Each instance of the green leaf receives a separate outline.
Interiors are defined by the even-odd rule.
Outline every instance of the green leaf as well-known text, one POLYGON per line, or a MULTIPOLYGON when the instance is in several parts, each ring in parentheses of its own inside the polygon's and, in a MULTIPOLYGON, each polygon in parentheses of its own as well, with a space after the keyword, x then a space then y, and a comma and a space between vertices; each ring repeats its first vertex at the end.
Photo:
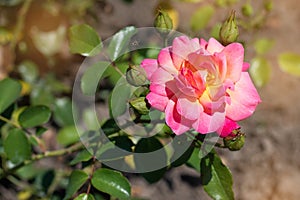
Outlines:
POLYGON ((174 167, 177 167, 181 165, 186 163, 190 158, 193 153, 194 149, 194 145, 192 143, 187 149, 186 147, 186 144, 183 144, 179 142, 179 143, 174 144, 172 145, 174 149, 174 153, 171 159, 173 162, 170 164, 174 167), (185 148, 186 148, 186 150, 183 152, 182 148, 185 148), (182 154, 179 157, 178 153, 182 154), (174 157, 176 160, 173 161, 174 157))
POLYGON ((19 65, 18 70, 23 80, 27 82, 32 84, 33 83, 37 80, 39 73, 36 64, 31 61, 24 61, 19 65))
POLYGON ((34 187, 39 189, 42 193, 46 193, 49 189, 49 188, 53 183, 55 179, 55 176, 56 174, 54 169, 47 169, 49 170, 44 171, 46 170, 41 171, 41 173, 39 173, 35 179, 34 183, 34 187))
POLYGON ((0 81, 0 89, 1 93, 0 104, 0 114, 6 110, 12 103, 14 103, 20 95, 21 91, 21 85, 18 81, 8 78, 7 78, 0 81))
POLYGON ((95 200, 94 196, 90 194, 83 193, 81 194, 74 199, 75 200, 95 200))
POLYGON ((232 200, 234 199, 234 195, 232 189, 232 184, 233 184, 231 172, 229 170, 222 162, 219 156, 214 152, 211 152, 203 158, 201 160, 201 179, 203 186, 204 184, 204 189, 208 194, 210 196, 214 199, 216 200, 220 199, 225 200, 232 200))
POLYGON ((24 131, 19 129, 14 129, 10 130, 8 135, 4 142, 4 150, 7 155, 10 161, 16 164, 23 162, 25 160, 29 159, 31 155, 31 147, 29 142, 26 136, 24 131))
POLYGON ((58 143, 64 146, 67 146, 76 142, 79 141, 80 138, 79 135, 77 128, 73 125, 69 126, 67 126, 59 130, 57 137, 57 139, 58 143))
POLYGON ((110 42, 108 49, 109 56, 112 61, 114 61, 119 57, 124 54, 127 47, 131 38, 137 31, 135 27, 131 26, 130 26, 121 30, 113 36, 110 42))
POLYGON ((214 14, 215 11, 213 6, 209 5, 205 5, 196 10, 194 14, 192 16, 190 22, 191 29, 196 32, 197 31, 199 31, 205 28, 214 14))
POLYGON ((26 165, 17 170, 16 173, 22 180, 28 180, 32 179, 38 175, 38 174, 43 170, 37 166, 33 163, 26 165))
POLYGON ((83 185, 88 179, 90 177, 84 171, 80 170, 74 170, 71 174, 70 176, 68 185, 66 191, 66 196, 64 198, 65 200, 71 198, 83 185))
POLYGON ((38 127, 36 127, 36 135, 39 136, 40 136, 48 130, 47 128, 40 126, 38 127))
MULTIPOLYGON (((121 77, 121 76, 116 70, 113 66, 109 66, 104 74, 104 76, 110 77, 109 78, 109 79, 113 85, 116 85, 119 80, 121 77)), ((124 74, 125 74, 129 66, 129 64, 126 60, 125 62, 119 62, 115 63, 115 66, 124 74)))
MULTIPOLYGON (((166 166, 162 168, 157 170, 151 171, 145 173, 142 173, 142 175, 149 183, 153 183, 156 182, 162 178, 166 171, 166 167, 168 164, 168 159, 166 151, 162 151, 157 157, 150 161, 148 157, 138 156, 140 157, 134 156, 134 161, 137 169, 144 169, 148 171, 147 168, 149 164, 149 162, 157 162, 158 165, 163 165, 166 166)), ((136 145, 135 149, 135 153, 148 153, 153 152, 157 150, 162 149, 164 148, 160 141, 156 138, 154 137, 150 137, 148 138, 144 138, 140 139, 136 145)))
POLYGON ((77 113, 73 113, 74 110, 72 108, 72 103, 69 98, 59 98, 55 100, 53 114, 54 119, 57 124, 63 127, 63 126, 74 125, 74 120, 73 115, 77 113))
POLYGON ((89 130, 99 130, 100 126, 100 125, 97 114, 96 114, 95 110, 89 109, 85 109, 83 112, 83 120, 85 125, 88 129, 89 130))
POLYGON ((44 81, 43 83, 40 83, 33 88, 32 91, 30 95, 30 100, 32 105, 40 105, 51 106, 55 99, 49 86, 46 85, 44 81))
POLYGON ((94 95, 96 91, 102 75, 107 68, 110 64, 111 63, 105 62, 98 62, 96 63, 87 69, 82 77, 81 82, 81 87, 83 94, 88 95, 94 95))
POLYGON ((75 156, 75 157, 70 163, 70 165, 74 165, 80 162, 84 162, 90 160, 93 156, 89 151, 85 150, 84 150, 80 152, 75 156))
POLYGON ((250 70, 249 68, 249 72, 255 85, 259 87, 261 87, 263 86, 269 81, 271 73, 271 68, 269 63, 266 59, 261 57, 257 57, 252 60, 250 70))
POLYGON ((106 136, 108 136, 115 133, 120 131, 120 127, 118 125, 115 121, 114 119, 108 119, 108 120, 104 122, 104 123, 101 127, 102 131, 104 132, 106 136))
POLYGON ((220 33, 219 35, 220 31, 220 28, 221 30, 222 24, 220 23, 216 23, 212 28, 210 33, 211 37, 215 38, 215 39, 219 40, 220 36, 219 37, 220 33))
POLYGON ((111 195, 112 196, 122 199, 127 199, 130 197, 131 193, 131 188, 130 184, 126 178, 119 172, 113 170, 103 168, 96 170, 95 173, 94 172, 91 182, 94 187, 98 190, 111 195))
POLYGON ((288 74, 293 75, 299 77, 300 77, 300 55, 295 53, 283 53, 279 55, 278 60, 280 68, 285 72, 290 73, 288 74))
POLYGON ((199 155, 200 149, 198 148, 194 148, 193 152, 190 157, 186 164, 188 164, 186 165, 194 169, 198 172, 200 173, 201 170, 200 165, 200 160, 199 155))
POLYGON ((82 25, 75 25, 70 28, 69 31, 70 49, 71 53, 76 53, 80 54, 84 56, 93 56, 100 52, 102 45, 99 37, 97 33, 93 28, 88 25, 84 24, 80 24, 82 25))
POLYGON ((50 118, 51 114, 51 112, 49 108, 45 106, 40 105, 38 106, 32 106, 27 108, 21 113, 19 117, 19 121, 20 125, 24 128, 29 128, 41 125, 48 122, 50 118))
POLYGON ((274 45, 274 41, 273 40, 264 38, 265 39, 259 39, 255 42, 254 46, 255 50, 257 53, 258 54, 264 54, 268 52, 273 46, 274 45))
POLYGON ((114 144, 113 147, 117 147, 124 150, 126 150, 124 151, 117 151, 116 152, 115 148, 108 149, 107 151, 103 152, 103 153, 100 158, 102 160, 108 160, 108 159, 112 160, 120 158, 124 158, 124 157, 132 152, 132 146, 134 146, 134 143, 126 136, 118 136, 116 137, 111 138, 111 143, 114 144), (127 153, 128 152, 124 152, 127 151, 129 152, 127 153))

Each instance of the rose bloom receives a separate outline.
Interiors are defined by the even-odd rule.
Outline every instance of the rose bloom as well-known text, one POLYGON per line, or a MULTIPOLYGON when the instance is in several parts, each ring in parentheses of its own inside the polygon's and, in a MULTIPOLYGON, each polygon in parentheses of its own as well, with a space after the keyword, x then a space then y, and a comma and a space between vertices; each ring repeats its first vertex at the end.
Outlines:
POLYGON ((161 50, 157 59, 144 59, 140 66, 145 69, 147 77, 150 81, 150 92, 146 97, 151 106, 161 111, 165 112, 166 122, 175 134, 179 135, 193 128, 198 132, 202 134, 217 132, 221 137, 225 137, 231 134, 233 130, 240 127, 236 122, 244 119, 252 115, 257 105, 261 100, 253 84, 247 71, 250 65, 244 62, 244 49, 242 45, 238 43, 233 43, 226 46, 225 47, 212 37, 208 42, 199 38, 190 39, 185 36, 181 36, 174 39, 172 46, 167 47, 161 50))

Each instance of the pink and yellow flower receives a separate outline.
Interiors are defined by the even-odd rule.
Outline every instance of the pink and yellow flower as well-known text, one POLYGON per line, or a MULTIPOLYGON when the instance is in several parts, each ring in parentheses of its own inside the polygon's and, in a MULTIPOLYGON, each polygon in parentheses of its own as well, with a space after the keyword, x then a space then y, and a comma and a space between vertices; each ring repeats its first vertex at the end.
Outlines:
POLYGON ((221 45, 218 41, 212 38, 207 42, 201 38, 200 42, 198 38, 190 39, 185 36, 181 36, 174 39, 172 46, 167 47, 161 50, 157 59, 144 59, 140 65, 146 70, 147 77, 150 81, 150 92, 146 97, 151 106, 161 111, 165 112, 166 122, 175 134, 181 134, 192 128, 203 134, 217 132, 221 137, 225 137, 240 126, 236 122, 251 116, 261 100, 253 84, 247 71, 249 64, 244 62, 244 49, 242 45, 238 43, 233 43, 226 46, 221 45))

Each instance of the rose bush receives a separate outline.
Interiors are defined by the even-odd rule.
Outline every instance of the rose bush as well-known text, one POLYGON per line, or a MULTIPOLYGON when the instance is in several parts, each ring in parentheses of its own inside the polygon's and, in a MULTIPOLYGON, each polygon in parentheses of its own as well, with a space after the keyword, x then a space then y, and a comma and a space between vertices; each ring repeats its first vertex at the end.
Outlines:
POLYGON ((150 92, 146 97, 151 106, 161 111, 165 112, 167 125, 172 129, 175 134, 181 134, 193 128, 198 132, 204 134, 212 132, 217 132, 221 137, 225 137, 231 134, 233 130, 239 128, 237 122, 250 116, 254 111, 261 100, 255 88, 247 71, 250 65, 244 61, 244 47, 239 43, 233 43, 226 46, 225 47, 212 37, 208 42, 199 38, 190 39, 185 36, 181 36, 174 39, 172 46, 167 47, 161 50, 157 59, 144 59, 140 65, 146 70, 147 77, 150 81, 150 92))

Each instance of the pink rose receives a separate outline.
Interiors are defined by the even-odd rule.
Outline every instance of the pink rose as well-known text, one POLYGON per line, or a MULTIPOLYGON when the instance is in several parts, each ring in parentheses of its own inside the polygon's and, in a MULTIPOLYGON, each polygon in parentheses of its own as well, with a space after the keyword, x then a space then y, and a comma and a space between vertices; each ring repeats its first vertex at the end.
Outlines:
POLYGON ((240 126, 235 122, 244 119, 252 115, 257 105, 261 100, 253 84, 247 71, 249 64, 244 62, 244 49, 242 45, 238 43, 232 43, 225 47, 216 40, 212 38, 207 42, 201 38, 200 42, 198 38, 190 39, 185 36, 181 36, 174 39, 172 46, 162 49, 159 54, 157 59, 144 59, 140 65, 146 70, 147 77, 150 81, 150 92, 146 97, 151 106, 161 111, 165 111, 166 122, 175 134, 181 134, 193 128, 198 132, 204 134, 212 132, 216 132, 222 137, 226 137, 235 129, 240 126))

